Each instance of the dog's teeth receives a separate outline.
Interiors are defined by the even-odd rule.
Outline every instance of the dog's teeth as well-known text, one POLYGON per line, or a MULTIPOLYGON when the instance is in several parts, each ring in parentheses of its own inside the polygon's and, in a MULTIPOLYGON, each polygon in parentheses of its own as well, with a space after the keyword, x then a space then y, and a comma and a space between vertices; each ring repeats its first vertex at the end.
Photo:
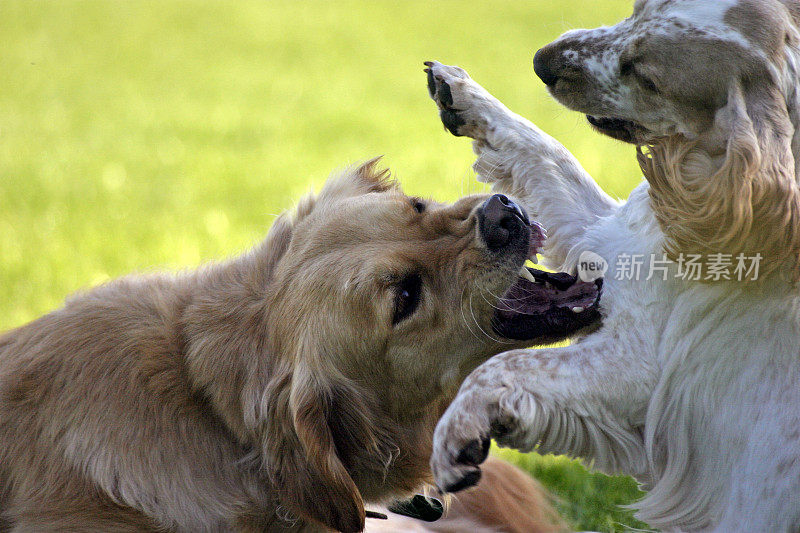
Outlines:
POLYGON ((531 273, 527 268, 523 266, 520 270, 519 273, 520 276, 529 281, 535 283, 536 281, 532 274, 531 273))
POLYGON ((572 307, 571 309, 573 313, 580 313, 584 311, 584 307, 576 306, 577 307, 572 307))

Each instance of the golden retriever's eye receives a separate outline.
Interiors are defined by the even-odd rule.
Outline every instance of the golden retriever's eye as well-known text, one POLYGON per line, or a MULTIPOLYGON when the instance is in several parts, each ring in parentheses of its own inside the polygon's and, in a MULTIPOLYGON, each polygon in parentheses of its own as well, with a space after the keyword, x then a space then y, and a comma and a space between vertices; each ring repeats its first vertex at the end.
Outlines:
POLYGON ((412 274, 402 279, 395 287, 394 312, 392 322, 393 325, 398 323, 412 314, 417 308, 420 302, 422 286, 422 282, 421 277, 417 274, 412 274))
POLYGON ((622 76, 626 76, 632 73, 633 71, 633 62, 631 61, 626 61, 620 64, 620 75, 622 76))
POLYGON ((415 198, 414 198, 410 200, 413 207, 418 213, 422 213, 426 210, 426 206, 424 202, 419 199, 415 198))

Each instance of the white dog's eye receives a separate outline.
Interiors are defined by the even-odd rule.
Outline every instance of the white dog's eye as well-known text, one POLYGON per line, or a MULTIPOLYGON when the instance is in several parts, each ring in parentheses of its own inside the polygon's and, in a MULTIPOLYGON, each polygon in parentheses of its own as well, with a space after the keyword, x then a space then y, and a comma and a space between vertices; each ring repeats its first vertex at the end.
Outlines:
POLYGON ((633 75, 643 88, 651 92, 655 93, 659 92, 657 87, 653 80, 646 76, 636 69, 633 61, 628 60, 620 64, 620 76, 626 76, 633 75))
POLYGON ((393 325, 398 323, 412 314, 417 308, 420 302, 422 285, 421 277, 417 274, 413 274, 403 278, 395 287, 394 312, 392 322, 393 325))
POLYGON ((424 202, 421 200, 417 198, 411 198, 411 203, 413 207, 418 213, 422 213, 426 210, 426 206, 424 202))
POLYGON ((643 87, 647 90, 654 93, 658 93, 658 89, 655 83, 649 78, 640 74, 637 71, 636 76, 643 87))

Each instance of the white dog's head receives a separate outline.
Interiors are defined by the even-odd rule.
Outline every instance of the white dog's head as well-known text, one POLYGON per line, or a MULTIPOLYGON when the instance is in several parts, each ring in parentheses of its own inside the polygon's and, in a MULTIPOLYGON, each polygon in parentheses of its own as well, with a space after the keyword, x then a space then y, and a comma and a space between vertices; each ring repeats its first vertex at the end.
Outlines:
MULTIPOLYGON (((567 107, 588 114, 590 122, 601 132, 623 141, 644 144, 659 137, 681 134, 692 140, 708 134, 717 121, 717 113, 726 107, 730 91, 738 88, 746 94, 759 92, 762 100, 774 101, 794 98, 796 79, 793 65, 786 65, 796 50, 799 35, 789 6, 774 0, 637 0, 632 16, 611 27, 570 31, 537 52, 533 67, 555 98, 567 107)), ((795 14, 800 15, 800 4, 794 3, 795 14)))
POLYGON ((789 270, 796 279, 800 245, 800 194, 795 175, 796 161, 800 156, 800 136, 795 134, 800 121, 798 75, 800 68, 800 3, 793 0, 636 0, 632 16, 611 27, 570 31, 537 52, 534 59, 534 69, 557 100, 569 108, 586 113, 590 123, 600 132, 622 141, 649 146, 648 154, 640 153, 640 164, 651 185, 651 202, 666 237, 669 253, 762 253, 766 270, 789 270))

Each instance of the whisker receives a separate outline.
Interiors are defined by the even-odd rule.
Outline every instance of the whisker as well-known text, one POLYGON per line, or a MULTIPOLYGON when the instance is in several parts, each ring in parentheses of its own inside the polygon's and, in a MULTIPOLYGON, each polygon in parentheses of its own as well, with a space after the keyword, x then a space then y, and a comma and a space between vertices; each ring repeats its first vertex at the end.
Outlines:
POLYGON ((472 316, 474 323, 483 334, 492 341, 496 343, 507 344, 512 344, 509 342, 505 342, 501 340, 495 338, 486 332, 478 322, 474 314, 474 311, 472 307, 472 298, 473 294, 471 292, 469 301, 470 307, 470 312, 472 316))
POLYGON ((465 325, 470 332, 478 341, 483 342, 483 339, 473 332, 472 328, 469 322, 466 317, 464 310, 464 295, 466 291, 467 287, 465 285, 462 291, 460 302, 460 309, 463 321, 465 325))

